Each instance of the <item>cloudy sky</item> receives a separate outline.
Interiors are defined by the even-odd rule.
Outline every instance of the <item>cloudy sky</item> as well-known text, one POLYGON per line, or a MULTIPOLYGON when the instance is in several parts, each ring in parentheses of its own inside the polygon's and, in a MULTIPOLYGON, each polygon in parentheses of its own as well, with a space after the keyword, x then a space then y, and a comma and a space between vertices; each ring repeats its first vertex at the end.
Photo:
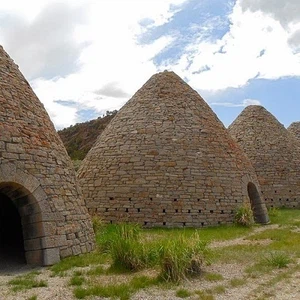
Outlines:
POLYGON ((119 109, 142 85, 154 73, 165 70, 173 70, 199 92, 227 127, 232 122, 245 106, 252 104, 261 104, 277 117, 280 122, 287 126, 292 122, 300 120, 300 0, 294 0, 118 0, 26 0, 0 0, 0 43, 19 66, 40 99, 44 104, 57 129, 104 115, 107 110, 119 109))

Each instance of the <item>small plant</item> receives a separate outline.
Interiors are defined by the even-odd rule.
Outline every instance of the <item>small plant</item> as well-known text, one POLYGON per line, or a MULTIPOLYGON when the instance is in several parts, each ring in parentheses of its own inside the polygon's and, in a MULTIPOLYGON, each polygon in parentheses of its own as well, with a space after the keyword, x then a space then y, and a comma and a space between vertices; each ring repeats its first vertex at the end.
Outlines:
POLYGON ((195 292, 199 297, 199 300, 213 300, 215 299, 211 292, 200 290, 195 292))
POLYGON ((254 223, 254 219, 253 212, 250 206, 251 205, 245 204, 244 205, 237 209, 234 219, 235 223, 242 226, 251 227, 254 223))
POLYGON ((198 235, 191 238, 187 238, 183 236, 173 240, 168 241, 160 248, 160 254, 161 278, 166 281, 178 282, 186 277, 195 275, 200 274, 204 263, 205 255, 207 251, 206 247, 206 243, 201 242, 198 235))
POLYGON ((186 298, 190 296, 191 296, 191 294, 188 290, 184 289, 180 289, 176 291, 176 296, 180 298, 186 298))
POLYGON ((71 279, 69 284, 73 286, 81 286, 84 282, 85 281, 84 277, 80 276, 73 276, 71 279))
POLYGON ((279 209, 275 207, 272 207, 268 208, 268 215, 271 217, 277 217, 279 214, 279 209))
POLYGON ((282 252, 272 252, 268 254, 270 255, 265 256, 264 259, 265 263, 270 266, 280 268, 285 268, 291 261, 290 257, 286 254, 282 252))
POLYGON ((216 281, 223 280, 224 278, 221 274, 215 273, 206 273, 204 276, 205 280, 210 281, 216 281))
POLYGON ((32 272, 25 275, 19 276, 9 281, 9 284, 13 286, 12 289, 12 290, 16 292, 16 291, 25 290, 33 288, 42 287, 47 287, 47 282, 43 280, 37 280, 35 277, 39 274, 35 272, 32 272))
POLYGON ((143 268, 147 265, 148 259, 148 252, 145 246, 139 239, 141 229, 138 225, 126 224, 121 224, 116 227, 115 233, 110 242, 109 250, 112 257, 113 263, 113 267, 120 267, 126 270, 134 271, 139 270, 143 268))
POLYGON ((241 286, 245 284, 245 279, 238 278, 234 278, 230 280, 230 284, 232 287, 236 287, 241 286))
POLYGON ((93 216, 92 217, 92 221, 93 229, 96 235, 99 232, 103 225, 103 223, 99 216, 95 215, 93 216))
POLYGON ((35 295, 32 296, 26 299, 27 300, 37 300, 37 296, 35 295))

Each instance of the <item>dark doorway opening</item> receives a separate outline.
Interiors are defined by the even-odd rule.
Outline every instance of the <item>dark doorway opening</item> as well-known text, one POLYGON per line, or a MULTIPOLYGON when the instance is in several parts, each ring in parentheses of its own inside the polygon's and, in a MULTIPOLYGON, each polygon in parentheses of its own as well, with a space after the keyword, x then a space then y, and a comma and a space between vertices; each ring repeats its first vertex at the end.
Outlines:
POLYGON ((250 200, 251 206, 253 213, 254 218, 257 223, 265 224, 269 222, 269 220, 267 212, 262 201, 259 193, 255 185, 256 184, 254 184, 250 182, 247 187, 248 195, 250 200))
POLYGON ((8 266, 12 266, 18 264, 26 264, 24 245, 23 234, 21 220, 18 210, 11 199, 6 195, 0 192, 0 269, 4 269, 8 266))

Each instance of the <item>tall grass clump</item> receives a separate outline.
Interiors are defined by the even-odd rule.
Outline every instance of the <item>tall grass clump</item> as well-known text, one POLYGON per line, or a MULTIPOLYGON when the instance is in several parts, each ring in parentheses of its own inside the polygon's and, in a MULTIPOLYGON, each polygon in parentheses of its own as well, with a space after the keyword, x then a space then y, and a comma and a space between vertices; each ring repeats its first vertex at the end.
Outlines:
POLYGON ((244 204, 236 210, 234 220, 236 224, 247 227, 251 227, 254 223, 254 219, 253 212, 250 205, 248 204, 244 204))
POLYGON ((127 270, 134 271, 139 270, 145 267, 148 263, 148 252, 144 244, 140 241, 140 237, 141 229, 139 225, 131 224, 119 224, 114 227, 114 231, 111 232, 111 236, 107 246, 111 255, 113 262, 113 267, 119 267, 127 270))
POLYGON ((207 252, 206 243, 200 241, 199 237, 196 233, 193 237, 188 238, 184 236, 180 236, 176 239, 169 240, 164 243, 161 247, 159 253, 161 272, 160 277, 165 281, 169 281, 177 283, 181 280, 194 275, 200 274, 203 266, 205 262, 205 257, 207 252))

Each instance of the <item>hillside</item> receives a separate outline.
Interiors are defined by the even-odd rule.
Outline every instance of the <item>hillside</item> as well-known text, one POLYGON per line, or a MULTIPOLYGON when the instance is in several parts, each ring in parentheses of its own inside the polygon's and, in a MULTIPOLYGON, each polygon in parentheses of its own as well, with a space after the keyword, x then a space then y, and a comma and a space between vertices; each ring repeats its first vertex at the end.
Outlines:
POLYGON ((115 115, 116 115, 117 111, 116 110, 111 112, 107 112, 105 117, 98 117, 97 119, 82 123, 79 123, 59 131, 58 132, 66 148, 68 153, 72 160, 82 160, 86 155, 90 149, 93 145, 97 138, 103 131, 115 115))

